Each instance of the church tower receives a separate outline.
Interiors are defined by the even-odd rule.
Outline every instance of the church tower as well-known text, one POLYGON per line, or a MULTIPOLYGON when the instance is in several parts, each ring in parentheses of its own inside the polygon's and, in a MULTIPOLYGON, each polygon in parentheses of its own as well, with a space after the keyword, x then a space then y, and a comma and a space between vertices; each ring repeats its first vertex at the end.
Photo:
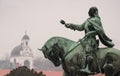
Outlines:
POLYGON ((25 34, 22 39, 21 41, 21 45, 22 49, 20 52, 21 56, 33 56, 31 50, 29 41, 30 39, 26 32, 25 33, 25 34))
POLYGON ((30 39, 26 32, 25 31, 25 35, 22 37, 20 45, 19 45, 14 48, 13 49, 11 53, 10 61, 12 64, 12 68, 16 68, 20 66, 27 66, 29 68, 33 68, 33 55, 32 51, 30 47, 30 39))

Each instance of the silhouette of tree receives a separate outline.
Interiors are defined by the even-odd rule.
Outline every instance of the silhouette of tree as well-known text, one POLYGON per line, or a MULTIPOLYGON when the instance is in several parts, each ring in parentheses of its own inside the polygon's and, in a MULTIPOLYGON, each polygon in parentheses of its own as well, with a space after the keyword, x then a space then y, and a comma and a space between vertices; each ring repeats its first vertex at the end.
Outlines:
POLYGON ((38 72, 37 72, 33 69, 30 70, 30 69, 25 66, 20 66, 22 67, 19 67, 10 71, 10 73, 5 75, 6 76, 47 76, 44 74, 43 73, 42 71, 38 72))

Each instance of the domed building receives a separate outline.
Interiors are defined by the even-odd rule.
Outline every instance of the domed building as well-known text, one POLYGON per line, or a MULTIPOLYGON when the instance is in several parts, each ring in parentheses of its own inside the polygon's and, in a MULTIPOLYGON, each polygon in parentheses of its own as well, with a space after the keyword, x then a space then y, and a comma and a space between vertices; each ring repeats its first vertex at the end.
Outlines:
POLYGON ((12 68, 16 68, 20 66, 27 66, 29 68, 33 68, 33 54, 31 49, 30 46, 29 42, 30 40, 29 36, 25 33, 26 34, 22 37, 21 42, 21 44, 13 48, 12 52, 11 53, 10 60, 12 68))

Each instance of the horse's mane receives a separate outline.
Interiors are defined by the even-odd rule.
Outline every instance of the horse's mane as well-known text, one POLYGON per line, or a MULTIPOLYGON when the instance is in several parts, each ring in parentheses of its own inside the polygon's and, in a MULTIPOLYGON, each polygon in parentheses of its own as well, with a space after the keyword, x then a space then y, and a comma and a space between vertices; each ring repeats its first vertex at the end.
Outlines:
POLYGON ((74 41, 63 37, 54 36, 56 37, 53 37, 47 40, 47 41, 44 46, 48 46, 46 47, 50 49, 51 47, 52 46, 57 43, 58 43, 59 46, 64 47, 64 50, 69 50, 67 49, 74 45, 78 43, 74 41))

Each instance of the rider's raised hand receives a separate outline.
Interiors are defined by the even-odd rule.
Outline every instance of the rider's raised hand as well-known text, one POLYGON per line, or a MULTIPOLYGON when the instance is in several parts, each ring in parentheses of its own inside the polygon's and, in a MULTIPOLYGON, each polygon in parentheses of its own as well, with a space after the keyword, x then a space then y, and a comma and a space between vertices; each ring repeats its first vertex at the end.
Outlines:
POLYGON ((64 20, 60 20, 60 23, 64 25, 66 24, 64 20))
POLYGON ((70 28, 71 24, 70 23, 66 23, 65 26, 66 28, 70 28))

